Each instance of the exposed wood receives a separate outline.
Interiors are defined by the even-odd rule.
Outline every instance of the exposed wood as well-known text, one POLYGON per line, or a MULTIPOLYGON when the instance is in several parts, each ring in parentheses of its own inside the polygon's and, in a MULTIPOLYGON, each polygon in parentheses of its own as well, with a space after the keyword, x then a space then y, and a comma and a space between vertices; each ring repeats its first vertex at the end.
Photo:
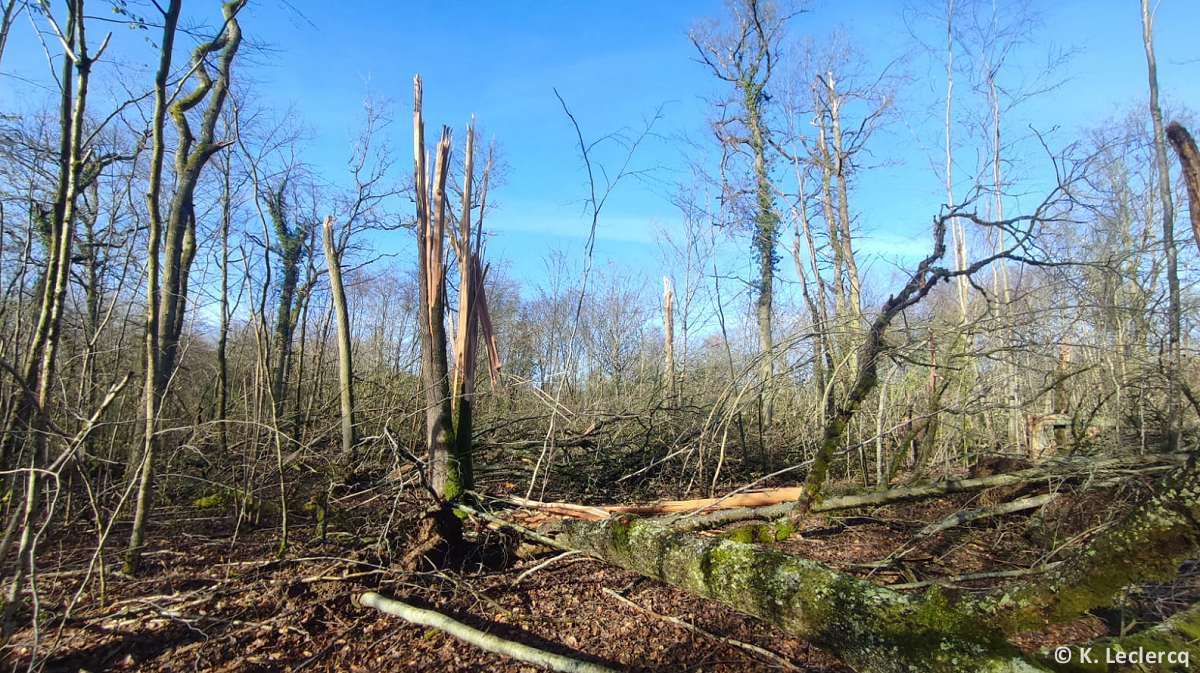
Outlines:
POLYGON ((565 673, 616 673, 615 669, 553 653, 509 640, 473 628, 435 611, 415 607, 393 599, 389 599, 372 592, 361 594, 359 601, 363 606, 371 607, 414 623, 439 629, 477 647, 522 661, 565 673))
POLYGON ((422 79, 418 75, 414 80, 414 183, 416 196, 417 242, 419 299, 418 304, 418 324, 421 354, 421 377, 424 390, 429 481, 434 490, 444 498, 458 493, 457 472, 451 458, 454 442, 447 359, 447 337, 445 327, 445 278, 444 241, 446 226, 446 183, 449 164, 450 128, 443 126, 436 150, 432 184, 427 169, 422 108, 422 79))
POLYGON ((1196 142, 1188 130, 1178 122, 1171 122, 1166 129, 1167 137, 1176 151, 1182 168, 1183 176, 1188 192, 1190 220, 1195 241, 1200 247, 1200 152, 1197 148, 1196 142))
MULTIPOLYGON (((1017 471, 981 477, 949 480, 908 487, 831 496, 815 504, 810 511, 817 513, 838 511, 860 507, 877 507, 999 487, 1053 480, 1062 481, 1085 476, 1095 478, 1131 470, 1147 474, 1184 464, 1188 458, 1187 454, 1164 454, 1151 457, 1134 457, 1099 460, 1077 459, 1052 463, 1017 471)), ((704 529, 749 519, 773 519, 787 516, 801 492, 801 486, 747 491, 716 498, 666 501, 645 505, 584 505, 562 502, 541 502, 508 495, 503 499, 518 506, 576 519, 598 521, 616 514, 634 514, 645 517, 671 515, 667 520, 681 529, 704 529)), ((1029 507, 1037 506, 1031 500, 1022 502, 1029 507)), ((996 510, 995 515, 1009 512, 996 510)))

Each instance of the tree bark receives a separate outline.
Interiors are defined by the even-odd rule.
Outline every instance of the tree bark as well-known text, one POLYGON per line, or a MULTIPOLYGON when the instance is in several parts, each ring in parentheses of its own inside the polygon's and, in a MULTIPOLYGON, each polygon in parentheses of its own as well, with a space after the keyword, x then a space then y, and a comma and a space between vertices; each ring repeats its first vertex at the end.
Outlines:
POLYGON ((164 12, 163 42, 155 83, 155 105, 151 128, 153 143, 147 200, 150 225, 149 230, 147 281, 148 294, 146 347, 145 424, 143 451, 137 464, 138 484, 133 526, 122 572, 132 575, 138 573, 149 505, 162 402, 177 364, 177 354, 186 308, 189 272, 196 250, 194 192, 205 165, 226 143, 215 141, 215 129, 229 89, 232 63, 240 45, 242 35, 236 16, 248 0, 232 0, 223 4, 222 13, 225 22, 220 36, 196 47, 191 57, 198 86, 168 107, 167 90, 181 0, 171 0, 164 12), (164 221, 160 211, 162 168, 165 151, 163 128, 168 114, 175 124, 177 138, 174 167, 176 186, 164 221), (207 99, 198 136, 193 135, 186 113, 207 99), (212 53, 218 53, 215 80, 208 74, 205 62, 212 53))
POLYGON ((357 443, 354 412, 353 368, 349 317, 345 291, 341 276, 340 255, 335 245, 333 235, 333 216, 326 216, 322 228, 322 242, 328 271, 330 276, 331 294, 336 315, 339 373, 342 456, 350 463, 356 462, 355 448, 357 443))
MULTIPOLYGON (((1005 638, 1021 631, 1074 620, 1097 607, 1111 605, 1128 585, 1169 580, 1200 547, 1200 470, 1194 457, 1158 482, 1155 495, 1044 574, 1013 587, 1003 587, 977 596, 943 594, 936 586, 919 594, 903 595, 812 561, 764 547, 677 530, 662 522, 624 514, 600 521, 567 520, 550 525, 547 531, 558 544, 746 612, 825 649, 860 671, 1036 671, 1055 667, 1035 653, 1022 653, 1005 638)), ((1179 638, 1152 646, 1160 649, 1180 644, 1179 638)))
POLYGON ((673 294, 669 279, 664 275, 663 314, 664 346, 664 400, 669 405, 674 405, 677 401, 675 386, 676 382, 674 352, 673 294))
POLYGON ((554 539, 573 549, 589 553, 605 561, 727 605, 767 621, 834 654, 856 670, 886 673, 906 671, 1043 671, 1005 641, 1001 634, 969 614, 957 609, 936 588, 915 596, 900 594, 814 562, 760 546, 676 531, 626 514, 600 522, 562 521, 554 539))
POLYGON ((1165 369, 1168 384, 1166 429, 1164 428, 1163 449, 1168 452, 1178 451, 1182 422, 1180 374, 1181 364, 1181 291, 1178 270, 1178 252, 1174 237, 1174 210, 1161 109, 1159 103, 1156 63, 1153 46, 1153 18, 1148 6, 1148 0, 1141 0, 1141 11, 1144 49, 1146 56, 1149 87, 1149 109, 1152 122, 1159 197, 1162 214, 1163 243, 1168 289, 1168 333, 1165 369))
POLYGON ((444 126, 437 148, 433 177, 434 185, 429 184, 425 154, 421 80, 418 75, 414 80, 414 168, 417 220, 419 307, 419 331, 421 350, 421 376, 425 395, 426 441, 429 457, 430 486, 442 497, 451 498, 459 492, 457 465, 450 454, 455 446, 448 375, 444 288, 445 272, 443 253, 446 219, 446 182, 448 170, 450 145, 450 129, 444 126))
POLYGON ((1178 156, 1183 170, 1183 176, 1188 190, 1190 221, 1196 243, 1200 247, 1200 152, 1193 137, 1186 128, 1177 122, 1171 122, 1166 129, 1166 133, 1178 156))

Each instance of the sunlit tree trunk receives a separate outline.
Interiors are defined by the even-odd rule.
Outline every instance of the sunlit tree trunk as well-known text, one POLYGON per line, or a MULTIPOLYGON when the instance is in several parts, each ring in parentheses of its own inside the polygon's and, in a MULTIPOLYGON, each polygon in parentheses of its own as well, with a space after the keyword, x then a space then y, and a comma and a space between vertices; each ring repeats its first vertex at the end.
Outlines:
POLYGON ((1147 62, 1149 89, 1149 107, 1153 128, 1153 137, 1158 177, 1158 189, 1162 212, 1163 242, 1168 290, 1168 328, 1167 351, 1165 366, 1168 386, 1167 395, 1167 418, 1164 430, 1163 447, 1164 451, 1172 452, 1178 450, 1182 422, 1180 374, 1181 308, 1180 282, 1178 274, 1178 252, 1174 237, 1174 209, 1162 116, 1159 101, 1156 64, 1153 46, 1153 16, 1149 9, 1148 0, 1141 0, 1141 11, 1143 41, 1147 62))
MULTIPOLYGON (((55 201, 49 211, 42 214, 47 257, 37 326, 17 395, 22 397, 16 404, 14 418, 4 437, 5 454, 10 454, 16 445, 17 424, 29 429, 32 448, 22 511, 15 507, 11 516, 21 518, 20 537, 15 568, 4 603, 0 641, 7 642, 13 631, 15 614, 21 603, 21 592, 26 572, 30 566, 37 529, 36 519, 40 504, 41 476, 39 471, 46 466, 50 406, 54 392, 57 358, 73 254, 78 202, 87 161, 83 147, 83 131, 91 66, 105 45, 94 56, 87 53, 83 0, 76 0, 67 4, 67 18, 61 30, 54 24, 64 50, 59 116, 60 143, 55 201)), ((16 527, 9 525, 2 545, 5 553, 16 527)))
POLYGON ((341 435, 343 460, 352 465, 356 460, 355 449, 357 442, 355 422, 355 403, 353 381, 353 369, 351 345, 350 322, 344 286, 342 280, 340 254, 335 245, 333 234, 333 217, 325 217, 322 228, 322 240, 327 267, 330 276, 331 298, 336 316, 338 352, 339 395, 341 418, 341 435))
POLYGON ((134 575, 139 569, 150 500, 161 405, 177 363, 177 353, 185 314, 189 273, 196 249, 194 191, 207 161, 228 144, 214 140, 215 130, 229 87, 232 62, 242 39, 236 16, 247 0, 233 0, 222 5, 223 25, 221 35, 194 48, 191 63, 198 86, 168 106, 168 81, 181 0, 171 0, 164 12, 162 51, 154 89, 155 107, 151 130, 153 143, 147 202, 150 219, 147 280, 148 294, 144 446, 138 467, 138 485, 133 528, 122 571, 134 575), (174 160, 175 188, 165 220, 160 214, 162 167, 165 150, 163 130, 168 113, 175 125, 177 140, 174 160), (186 114, 207 99, 198 134, 194 135, 186 114), (215 79, 208 74, 207 60, 216 53, 215 79))

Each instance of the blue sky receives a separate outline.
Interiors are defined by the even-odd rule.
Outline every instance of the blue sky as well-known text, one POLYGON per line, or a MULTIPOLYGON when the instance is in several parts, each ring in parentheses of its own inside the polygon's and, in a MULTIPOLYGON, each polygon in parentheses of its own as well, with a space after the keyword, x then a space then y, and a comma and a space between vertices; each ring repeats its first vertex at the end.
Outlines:
MULTIPOLYGON (((617 131, 636 132, 660 106, 664 115, 632 164, 649 178, 622 182, 607 206, 598 229, 597 264, 610 258, 657 275, 654 227, 674 228, 680 215, 665 197, 673 182, 686 179, 687 151, 681 137, 704 138, 709 97, 722 92, 721 84, 694 61, 686 30, 699 18, 724 16, 719 0, 616 0, 605 2, 464 1, 451 3, 290 0, 252 0, 240 20, 248 40, 268 48, 238 63, 238 73, 253 77, 262 100, 279 109, 290 108, 313 131, 304 155, 329 181, 344 182, 349 147, 361 127, 364 94, 393 99, 395 120, 390 132, 400 171, 411 166, 411 76, 423 76, 428 137, 443 123, 453 125, 459 139, 472 113, 483 131, 496 137, 511 170, 505 186, 491 195, 501 207, 489 221, 491 257, 510 260, 513 275, 531 285, 541 278, 544 254, 553 247, 581 253, 590 225, 583 202, 588 189, 572 128, 553 93, 556 87, 570 106, 589 140, 617 131)), ((928 111, 944 90, 943 72, 915 51, 900 2, 848 0, 813 3, 790 23, 793 37, 824 37, 841 27, 860 54, 863 73, 876 73, 900 57, 909 57, 890 71, 909 78, 895 89, 901 119, 877 135, 870 148, 881 166, 865 172, 855 183, 853 196, 865 264, 885 268, 925 249, 927 223, 944 199, 940 180, 929 168, 942 121, 928 111)), ((1146 81, 1137 0, 1033 0, 1044 22, 1014 60, 1015 67, 1032 69, 1053 44, 1073 51, 1060 88, 1015 110, 1007 123, 1014 129, 1060 130, 1048 136, 1053 144, 1070 142, 1080 128, 1095 125, 1144 101, 1146 81)), ((1162 0, 1156 24, 1160 82, 1165 100, 1200 108, 1200 55, 1194 46, 1200 6, 1195 0, 1162 0)), ((29 80, 45 80, 45 59, 24 18, 10 40, 0 77, 0 111, 30 111, 50 98, 29 80)), ((112 54, 123 72, 145 71, 136 81, 149 87, 153 48, 137 33, 115 25, 112 54)), ((217 2, 185 2, 193 20, 213 23, 217 2)), ((623 151, 610 145, 594 158, 613 168, 623 151)), ((960 149, 965 170, 975 160, 973 147, 960 149)), ((401 237, 376 243, 382 248, 409 246, 401 237)), ((935 31, 938 27, 916 23, 916 31, 935 31)), ((92 0, 97 15, 109 5, 92 0)), ((1030 179, 1039 169, 1031 156, 1030 179)), ((102 92, 92 102, 104 106, 102 92)))

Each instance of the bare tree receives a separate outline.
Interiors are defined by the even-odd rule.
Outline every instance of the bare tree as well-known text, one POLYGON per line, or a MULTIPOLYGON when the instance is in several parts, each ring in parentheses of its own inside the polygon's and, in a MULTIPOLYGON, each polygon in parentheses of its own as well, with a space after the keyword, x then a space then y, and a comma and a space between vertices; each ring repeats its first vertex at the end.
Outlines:
POLYGON ((104 51, 108 41, 107 36, 93 55, 88 52, 83 0, 67 5, 66 19, 61 27, 47 11, 46 17, 63 50, 59 114, 59 147, 54 201, 50 204, 30 204, 46 250, 45 270, 40 282, 41 297, 36 326, 22 373, 5 363, 5 368, 18 379, 17 399, 13 404, 14 413, 5 429, 1 454, 6 458, 12 454, 18 441, 18 427, 29 429, 32 447, 22 512, 15 511, 0 546, 0 557, 7 553, 18 519, 21 523, 21 534, 15 571, 5 601, 0 639, 6 643, 12 633, 26 570, 31 566, 41 488, 41 471, 48 467, 48 439, 51 429, 50 407, 56 387, 56 369, 63 324, 64 305, 70 281, 70 270, 74 254, 79 202, 83 191, 97 176, 103 160, 91 157, 85 145, 84 129, 91 67, 104 51))
POLYGON ((230 84, 232 62, 240 46, 242 34, 236 16, 247 0, 232 0, 222 5, 223 24, 218 37, 198 45, 192 53, 189 74, 197 79, 196 88, 168 104, 168 87, 181 0, 171 0, 163 11, 163 33, 160 58, 154 86, 154 110, 151 124, 152 152, 147 203, 150 221, 148 249, 144 444, 140 460, 134 524, 123 570, 127 574, 138 573, 150 501, 155 453, 159 440, 159 417, 164 397, 176 366, 179 343, 184 320, 190 270, 196 251, 194 192, 208 160, 232 141, 216 141, 215 132, 230 84), (162 166, 166 148, 164 130, 167 115, 173 120, 177 136, 174 154, 175 190, 164 218, 161 210, 162 166), (194 135, 187 114, 206 100, 198 131, 194 135), (208 59, 216 54, 215 79, 209 73, 208 59))
MULTIPOLYGON (((775 275, 778 259, 777 250, 779 217, 774 204, 774 190, 770 176, 771 152, 771 134, 767 111, 771 98, 767 91, 780 51, 780 43, 786 23, 790 16, 781 12, 778 6, 765 0, 740 0, 730 4, 733 24, 730 31, 721 33, 714 25, 694 28, 689 35, 700 61, 719 79, 735 88, 735 95, 718 103, 720 118, 712 124, 714 132, 725 150, 732 155, 747 153, 752 175, 752 203, 749 207, 753 247, 758 265, 758 276, 754 283, 759 344, 761 353, 768 354, 773 351, 772 312, 775 275)), ((769 387, 774 371, 774 357, 763 357, 761 374, 766 392, 762 407, 763 427, 770 427, 773 408, 769 387)), ((740 199, 741 194, 727 193, 726 199, 740 199)))

